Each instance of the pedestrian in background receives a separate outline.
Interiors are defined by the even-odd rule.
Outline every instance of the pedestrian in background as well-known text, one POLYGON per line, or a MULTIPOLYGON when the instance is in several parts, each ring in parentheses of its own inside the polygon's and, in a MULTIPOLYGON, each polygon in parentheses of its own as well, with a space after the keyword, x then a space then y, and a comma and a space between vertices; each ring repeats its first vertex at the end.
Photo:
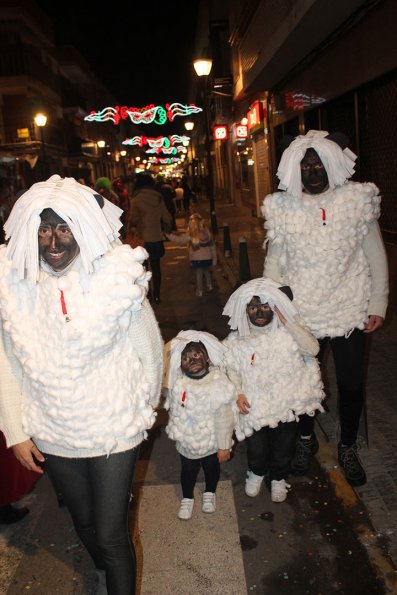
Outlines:
POLYGON ((216 266, 217 262, 217 256, 215 243, 211 232, 207 224, 199 213, 193 213, 189 219, 187 233, 178 235, 176 234, 167 234, 167 238, 175 243, 188 245, 189 261, 190 269, 195 270, 196 278, 196 296, 203 297, 204 281, 205 280, 207 291, 212 291, 213 287, 212 284, 211 267, 216 266))
POLYGON ((152 275, 152 289, 148 297, 156 304, 160 304, 161 276, 161 258, 165 255, 164 242, 165 237, 164 233, 170 232, 173 224, 171 215, 166 207, 160 192, 155 187, 155 181, 150 173, 140 173, 136 177, 129 218, 129 227, 136 228, 136 235, 143 240, 145 249, 147 250, 149 257, 148 261, 152 275))
MULTIPOLYGON (((356 155, 349 150, 347 137, 340 133, 312 130, 305 135, 289 139, 290 145, 284 150, 277 173, 282 191, 266 196, 262 208, 267 234, 268 249, 264 267, 264 275, 291 287, 304 322, 320 342, 319 360, 323 360, 325 350, 329 344, 333 353, 339 397, 340 439, 338 445, 338 460, 348 482, 353 486, 365 485, 366 475, 357 453, 357 436, 364 398, 364 373, 365 335, 374 332, 382 326, 388 301, 388 281, 387 258, 377 220, 380 213, 379 189, 372 183, 361 183, 348 181, 354 172, 356 155)), ((308 471, 311 459, 318 450, 318 442, 314 432, 314 416, 301 416, 296 451, 292 464, 294 474, 303 475, 308 471)))
POLYGON ((77 533, 95 563, 102 594, 129 595, 135 593, 135 554, 127 524, 132 481, 141 443, 154 422, 161 388, 163 343, 158 325, 146 296, 149 275, 141 265, 148 254, 141 248, 134 250, 120 243, 119 236, 121 210, 86 186, 81 185, 72 178, 63 179, 56 174, 46 181, 35 184, 18 199, 4 227, 8 244, 0 247, 0 319, 2 323, 0 342, 0 427, 16 457, 25 468, 40 474, 47 470, 56 490, 69 510, 77 533))
POLYGON ((119 196, 112 189, 112 184, 110 179, 106 177, 101 177, 96 180, 94 187, 95 191, 102 196, 117 206, 120 206, 119 196))
POLYGON ((282 288, 270 279, 260 278, 249 281, 237 289, 230 297, 222 313, 230 317, 229 324, 232 331, 222 343, 228 348, 225 358, 228 375, 236 387, 238 408, 240 413, 236 429, 237 440, 246 440, 248 468, 245 486, 245 493, 252 498, 258 495, 265 475, 271 491, 271 501, 283 503, 291 486, 286 481, 295 446, 298 416, 304 414, 314 415, 314 411, 323 411, 321 404, 324 395, 319 366, 315 356, 319 350, 318 342, 300 322, 297 311, 288 297, 289 287, 282 288))
POLYGON ((235 390, 222 368, 224 348, 217 338, 209 333, 191 330, 181 332, 165 347, 166 371, 165 386, 167 390, 165 405, 169 418, 166 430, 169 437, 176 442, 176 449, 180 453, 182 497, 178 517, 182 520, 190 520, 194 505, 194 490, 199 470, 203 467, 205 487, 202 497, 202 512, 213 513, 216 509, 216 490, 220 475, 220 464, 229 460, 233 442, 232 438, 235 421, 235 390))

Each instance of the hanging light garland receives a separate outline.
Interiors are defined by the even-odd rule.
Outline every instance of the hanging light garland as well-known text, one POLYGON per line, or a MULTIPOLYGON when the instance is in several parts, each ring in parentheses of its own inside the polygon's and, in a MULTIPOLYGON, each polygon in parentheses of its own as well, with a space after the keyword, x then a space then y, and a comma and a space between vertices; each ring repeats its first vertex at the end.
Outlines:
POLYGON ((147 144, 152 148, 167 147, 173 146, 177 144, 182 144, 191 140, 189 136, 172 135, 170 136, 149 137, 143 136, 135 136, 131 138, 127 138, 121 143, 124 145, 137 145, 141 147, 147 144))
POLYGON ((90 121, 98 122, 111 121, 117 126, 121 119, 125 120, 128 118, 135 124, 156 124, 161 125, 165 124, 167 120, 173 122, 175 117, 182 117, 197 113, 204 111, 194 104, 185 105, 180 103, 165 104, 165 107, 159 106, 149 105, 143 108, 129 107, 126 106, 106 107, 98 111, 91 111, 89 115, 84 118, 85 121, 90 121))

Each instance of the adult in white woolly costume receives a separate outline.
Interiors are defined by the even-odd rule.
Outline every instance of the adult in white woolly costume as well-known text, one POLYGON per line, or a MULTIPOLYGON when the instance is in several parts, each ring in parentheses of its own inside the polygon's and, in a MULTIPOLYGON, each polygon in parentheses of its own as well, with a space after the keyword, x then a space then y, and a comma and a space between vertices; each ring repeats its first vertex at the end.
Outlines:
POLYGON ((166 372, 165 386, 167 393, 165 408, 169 410, 169 419, 166 429, 168 436, 176 442, 176 448, 180 455, 181 463, 181 483, 183 496, 178 514, 179 519, 187 520, 191 517, 194 504, 194 489, 201 464, 204 472, 205 484, 202 505, 203 512, 210 513, 215 512, 216 502, 216 489, 220 475, 220 463, 229 460, 233 430, 237 414, 235 403, 236 396, 234 388, 223 369, 223 357, 225 349, 216 337, 206 332, 189 330, 180 332, 165 348, 166 372))
MULTIPOLYGON (((293 291, 295 301, 306 325, 320 341, 320 362, 326 345, 330 344, 334 357, 339 394, 339 408, 341 433, 338 447, 338 459, 350 484, 356 486, 366 483, 366 474, 357 455, 356 439, 363 402, 364 334, 373 332, 382 325, 387 307, 388 291, 387 259, 377 220, 380 212, 379 190, 374 184, 347 181, 353 175, 356 156, 347 147, 347 139, 343 134, 311 130, 304 136, 297 136, 283 153, 277 174, 280 181, 279 188, 284 190, 267 196, 262 205, 268 245, 264 268, 264 276, 289 285, 293 291)), ((315 419, 305 416, 300 419, 300 434, 292 467, 296 474, 304 474, 309 468, 311 459, 318 450, 318 441, 313 431, 315 419)))
POLYGON ((247 495, 256 497, 266 474, 271 487, 271 497, 274 502, 281 502, 285 500, 289 486, 286 482, 296 438, 298 416, 305 413, 313 416, 316 410, 324 411, 320 403, 324 395, 318 362, 315 357, 318 350, 318 342, 300 322, 297 310, 284 292, 288 292, 288 288, 280 289, 280 285, 269 279, 259 278, 248 282, 241 286, 232 294, 222 313, 230 317, 229 324, 233 330, 223 342, 228 349, 225 360, 228 375, 235 385, 238 394, 237 403, 240 413, 236 430, 237 440, 246 439, 247 447, 248 469, 245 489, 247 495))
POLYGON ((140 444, 153 424, 161 388, 163 343, 157 322, 146 296, 149 275, 141 265, 148 253, 142 248, 133 250, 118 240, 121 210, 72 178, 63 179, 56 174, 46 181, 35 184, 18 199, 4 227, 8 244, 0 247, 0 314, 2 322, 0 349, 0 426, 16 457, 26 468, 41 472, 44 467, 68 508, 79 536, 93 559, 101 581, 106 580, 108 592, 117 595, 130 595, 135 592, 135 557, 127 528, 127 519, 130 489, 140 444))

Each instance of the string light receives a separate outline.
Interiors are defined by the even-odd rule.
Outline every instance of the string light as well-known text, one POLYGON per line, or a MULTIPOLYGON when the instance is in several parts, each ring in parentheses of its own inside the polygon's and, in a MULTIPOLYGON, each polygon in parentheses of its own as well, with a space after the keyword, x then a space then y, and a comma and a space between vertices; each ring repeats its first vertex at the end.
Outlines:
POLYGON ((91 111, 89 115, 84 118, 85 121, 92 121, 97 122, 112 121, 116 126, 121 119, 125 120, 128 118, 135 124, 153 124, 163 125, 168 120, 172 122, 177 117, 182 117, 197 113, 204 111, 194 104, 187 105, 175 102, 171 104, 166 104, 165 107, 161 106, 155 106, 151 104, 143 108, 130 107, 124 106, 106 107, 98 111, 91 111))
POLYGON ((186 136, 174 135, 169 136, 150 137, 142 136, 135 136, 132 138, 127 138, 121 143, 124 145, 138 145, 142 147, 147 144, 152 148, 165 147, 174 146, 174 145, 190 141, 190 137, 186 136))

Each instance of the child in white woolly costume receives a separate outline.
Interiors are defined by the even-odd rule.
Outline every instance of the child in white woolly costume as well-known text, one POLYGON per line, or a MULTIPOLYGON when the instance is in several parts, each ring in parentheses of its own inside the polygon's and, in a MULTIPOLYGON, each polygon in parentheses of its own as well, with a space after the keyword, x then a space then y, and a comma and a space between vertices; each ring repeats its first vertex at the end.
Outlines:
POLYGON ((321 404, 324 394, 319 367, 315 356, 318 350, 318 342, 299 322, 297 310, 275 282, 262 278, 247 282, 238 288, 229 299, 222 313, 230 317, 229 325, 233 330, 223 342, 227 349, 225 360, 228 375, 235 385, 238 395, 237 403, 240 413, 236 429, 237 440, 247 439, 248 472, 246 484, 246 494, 252 496, 257 495, 265 474, 269 475, 273 501, 281 502, 285 499, 289 485, 285 482, 289 469, 289 463, 294 451, 298 416, 304 413, 313 415, 316 410, 323 411, 321 404))
POLYGON ((215 244, 212 234, 208 226, 199 213, 193 213, 189 219, 187 233, 181 235, 173 234, 168 234, 167 238, 178 244, 187 243, 189 252, 189 263, 192 270, 195 270, 196 276, 196 293, 199 298, 203 295, 204 281, 205 280, 207 291, 212 291, 212 286, 211 267, 217 265, 217 256, 215 244))
POLYGON ((133 592, 135 580, 133 555, 125 521, 128 511, 128 496, 139 447, 153 423, 160 394, 163 343, 158 325, 146 296, 149 275, 141 265, 148 255, 143 248, 134 250, 118 241, 121 210, 86 186, 79 184, 72 178, 63 179, 54 174, 49 180, 35 184, 18 199, 4 227, 9 243, 0 247, 0 314, 2 322, 0 348, 0 426, 19 461, 26 467, 39 473, 43 464, 70 512, 76 527, 98 570, 111 569, 113 562, 118 569, 108 574, 108 592, 133 592), (101 556, 108 548, 106 536, 108 530, 118 537, 120 556, 101 556), (105 512, 105 518, 92 513, 92 506, 105 512), (95 522, 100 523, 101 531, 96 530, 95 522), (111 506, 115 516, 107 515, 111 506), (106 543, 99 543, 102 535, 106 543))
MULTIPOLYGON (((262 205, 268 244, 264 270, 264 276, 291 287, 302 318, 310 330, 320 341, 320 361, 328 342, 333 350, 340 399, 339 408, 341 427, 341 440, 338 450, 339 460, 351 485, 362 485, 367 479, 355 451, 355 444, 363 401, 364 351, 364 333, 374 332, 382 325, 386 311, 388 295, 387 259, 377 220, 380 213, 379 189, 373 184, 348 181, 354 172, 356 156, 347 147, 347 138, 340 133, 313 130, 294 139, 282 155, 277 174, 280 180, 279 188, 284 190, 267 196, 262 205)), ((297 453, 292 465, 296 474, 303 474, 308 470, 311 458, 319 446, 313 431, 314 420, 303 416, 300 423, 300 438, 297 444, 297 453)))
POLYGON ((215 336, 202 331, 181 331, 166 347, 165 353, 167 370, 165 385, 168 390, 165 407, 169 412, 169 419, 166 431, 169 437, 176 442, 176 447, 181 459, 181 481, 183 497, 178 515, 183 520, 189 519, 192 513, 194 501, 194 489, 200 466, 203 467, 205 482, 202 508, 203 512, 215 512, 215 493, 220 474, 220 463, 229 460, 232 443, 232 436, 237 414, 235 406, 236 390, 221 367, 225 349, 215 336))

